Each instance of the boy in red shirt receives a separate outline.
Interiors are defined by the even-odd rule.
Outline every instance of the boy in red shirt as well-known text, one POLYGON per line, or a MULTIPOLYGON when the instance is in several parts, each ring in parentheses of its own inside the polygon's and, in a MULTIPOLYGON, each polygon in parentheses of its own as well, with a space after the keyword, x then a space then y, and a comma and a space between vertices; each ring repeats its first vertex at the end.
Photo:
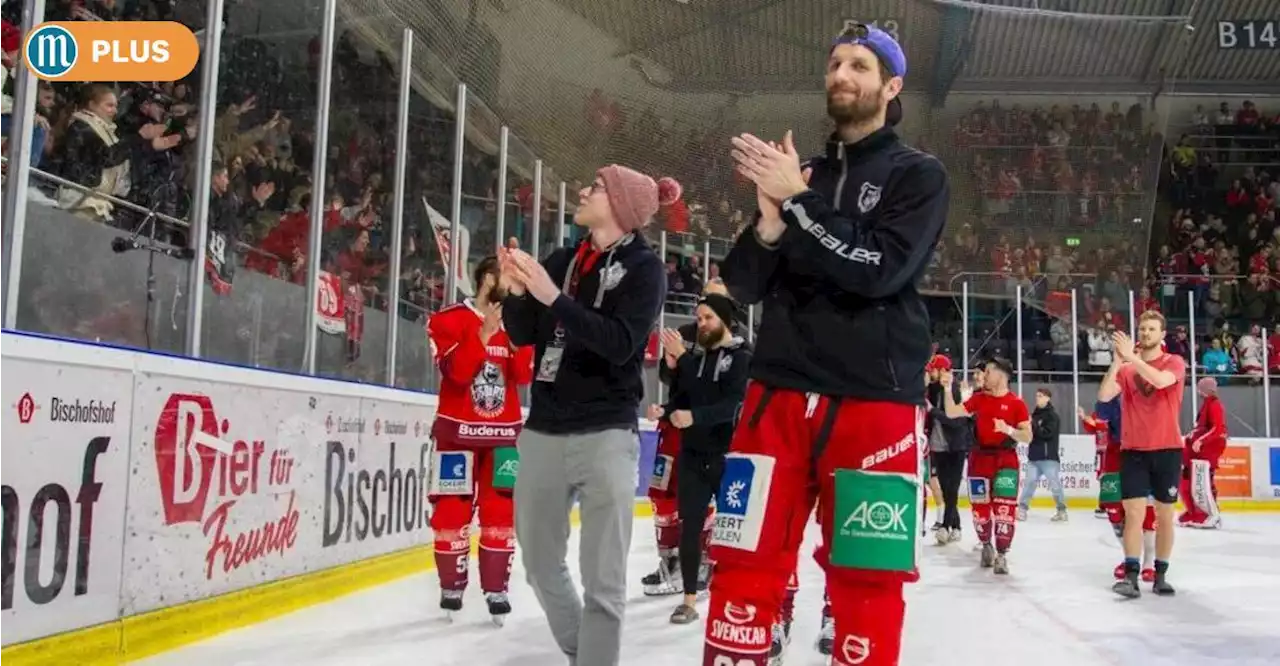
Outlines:
POLYGON ((429 498, 433 505, 431 525, 435 537, 434 552, 442 590, 440 606, 448 613, 460 610, 468 579, 471 523, 478 504, 480 528, 479 575, 493 621, 499 625, 511 610, 507 595, 511 564, 515 549, 513 496, 518 457, 514 444, 523 423, 517 387, 530 383, 533 377, 533 347, 515 347, 502 325, 501 305, 505 290, 498 286, 499 266, 495 256, 482 260, 473 271, 478 296, 430 315, 427 325, 430 345, 441 374, 438 411, 431 431, 435 444, 429 498))
POLYGON ((1173 595, 1175 590, 1165 580, 1174 539, 1174 507, 1182 474, 1182 440, 1178 424, 1186 367, 1182 357, 1164 352, 1165 319, 1159 312, 1147 311, 1139 317, 1137 348, 1127 334, 1113 333, 1114 361, 1100 385, 1097 400, 1106 402, 1120 395, 1122 415, 1120 488, 1125 517, 1124 541, 1125 557, 1125 578, 1113 585, 1113 591, 1127 598, 1140 597, 1139 580, 1143 535, 1143 516, 1148 496, 1155 499, 1157 522, 1154 592, 1160 595, 1173 595))
POLYGON ((952 381, 951 373, 943 373, 940 379, 944 388, 945 412, 948 418, 974 417, 978 443, 969 456, 969 488, 975 530, 982 545, 981 567, 994 567, 995 574, 1008 574, 1006 554, 1014 538, 1020 463, 1017 452, 1017 442, 1029 443, 1032 437, 1030 417, 1026 404, 1015 394, 1009 392, 1009 380, 1013 370, 1007 360, 996 358, 985 362, 984 390, 976 392, 962 404, 957 404, 950 388, 952 381), (995 548, 991 543, 992 521, 995 525, 995 548), (994 520, 991 512, 993 503, 995 508, 994 520))

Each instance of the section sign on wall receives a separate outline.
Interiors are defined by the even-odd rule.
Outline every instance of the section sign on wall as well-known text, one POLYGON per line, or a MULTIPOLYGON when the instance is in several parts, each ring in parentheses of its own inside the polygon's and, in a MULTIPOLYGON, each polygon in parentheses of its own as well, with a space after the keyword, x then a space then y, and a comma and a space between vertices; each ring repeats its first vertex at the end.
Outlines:
POLYGON ((3 645, 116 619, 120 578, 128 466, 132 378, 129 371, 56 365, 5 358, 3 390, 3 645))

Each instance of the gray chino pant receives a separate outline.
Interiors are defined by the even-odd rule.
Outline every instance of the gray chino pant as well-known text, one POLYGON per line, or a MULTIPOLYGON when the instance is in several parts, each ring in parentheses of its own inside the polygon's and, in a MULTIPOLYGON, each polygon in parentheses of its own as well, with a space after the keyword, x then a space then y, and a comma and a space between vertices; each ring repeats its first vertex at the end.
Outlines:
POLYGON ((633 523, 640 446, 637 432, 620 429, 577 435, 551 435, 524 429, 517 442, 521 461, 515 488, 515 524, 519 548, 528 579, 544 611, 557 644, 575 666, 614 666, 619 663, 621 636, 627 591, 627 563, 633 523), (571 579, 566 559, 570 527, 569 515, 575 499, 579 501, 581 522, 579 564, 584 593, 580 598, 571 579))

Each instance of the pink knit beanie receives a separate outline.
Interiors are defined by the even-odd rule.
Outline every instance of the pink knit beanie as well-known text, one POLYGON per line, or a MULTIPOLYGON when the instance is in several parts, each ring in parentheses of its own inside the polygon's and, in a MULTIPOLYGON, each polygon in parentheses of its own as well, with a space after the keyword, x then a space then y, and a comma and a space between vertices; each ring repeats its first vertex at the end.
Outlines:
POLYGON ((620 165, 614 164, 600 169, 597 173, 604 182, 607 195, 615 218, 623 230, 629 232, 643 228, 657 212, 660 206, 668 206, 679 200, 683 189, 673 178, 665 177, 657 181, 642 173, 620 165))

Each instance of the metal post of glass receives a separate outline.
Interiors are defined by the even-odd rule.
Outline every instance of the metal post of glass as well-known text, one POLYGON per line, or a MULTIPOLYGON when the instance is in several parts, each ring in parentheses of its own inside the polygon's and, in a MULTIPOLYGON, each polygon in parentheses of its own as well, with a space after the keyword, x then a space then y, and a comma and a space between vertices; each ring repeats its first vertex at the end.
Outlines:
MULTIPOLYGON (((31 155, 31 147, 34 130, 35 105, 38 95, 38 84, 34 73, 26 67, 16 66, 15 71, 16 77, 8 146, 7 181, 2 205, 4 286, 3 291, 3 326, 15 330, 18 310, 31 155)), ((22 20, 22 34, 28 35, 44 20, 45 0, 28 0, 24 5, 22 20)), ((25 53, 20 58, 28 58, 25 53)))
POLYGON ((411 87, 412 60, 414 35, 412 29, 406 27, 403 31, 400 66, 399 97, 397 119, 396 153, 392 199, 390 264, 388 273, 390 281, 387 311, 386 364, 386 382, 394 387, 397 383, 396 362, 397 351, 400 296, 398 278, 400 274, 403 248, 403 220, 408 152, 408 131, 410 99, 413 93, 411 87))
POLYGON ((466 135, 465 131, 466 123, 467 88, 465 83, 459 82, 456 93, 455 106, 455 134, 450 231, 449 244, 448 271, 445 282, 446 286, 445 305, 455 304, 458 300, 458 282, 460 270, 461 255, 459 239, 461 231, 462 197, 462 184, 466 135))
MULTIPOLYGON (((1078 292, 1076 288, 1071 289, 1071 329, 1072 351, 1071 355, 1072 365, 1072 379, 1073 401, 1075 409, 1073 413, 1078 413, 1081 407, 1080 400, 1079 359, 1078 303, 1078 292)), ((1080 419, 1074 418, 1075 428, 1074 433, 1078 435, 1081 427, 1080 419)))
POLYGON ((710 260, 711 245, 710 240, 704 241, 703 256, 703 275, 704 281, 710 281, 710 274, 711 258, 710 260))
POLYGON ((755 313, 756 309, 754 304, 748 307, 747 312, 748 319, 747 324, 748 328, 747 333, 747 338, 749 343, 754 344, 755 340, 755 313))
POLYGON ((962 373, 961 380, 967 379, 969 375, 969 303, 968 290, 968 281, 962 283, 961 303, 962 325, 962 373))
POLYGON ((1023 363, 1023 318, 1022 307, 1023 287, 1019 282, 1015 289, 1015 319, 1016 339, 1015 343, 1016 365, 1016 373, 1017 393, 1019 398, 1023 398, 1023 382, 1024 378, 1023 363))
POLYGON ((1128 310, 1129 314, 1128 318, 1129 324, 1129 337, 1136 342, 1137 318, 1137 314, 1135 311, 1135 293, 1131 288, 1128 292, 1128 310))
MULTIPOLYGON (((189 233, 189 242, 194 254, 189 266, 186 339, 185 354, 191 357, 201 357, 204 289, 206 279, 205 259, 208 249, 209 219, 213 171, 215 122, 217 117, 217 96, 219 75, 221 30, 211 29, 203 31, 204 41, 200 49, 201 83, 196 156, 196 168, 189 233)), ((206 26, 221 26, 225 0, 213 0, 207 5, 206 26)), ((235 262, 236 238, 226 238, 225 246, 219 249, 223 255, 220 259, 226 262, 235 262)))
POLYGON ((503 125, 500 130, 499 147, 499 159, 497 189, 498 198, 495 228, 495 253, 500 252, 504 244, 507 197, 507 183, 508 157, 510 134, 509 126, 503 125))
POLYGON ((534 164, 533 207, 530 254, 537 259, 541 259, 540 244, 540 234, 542 203, 542 184, 543 162, 539 158, 534 164))
MULTIPOLYGON (((321 42, 320 65, 315 134, 317 138, 313 156, 311 182, 320 186, 326 181, 330 100, 332 85, 333 57, 337 0, 325 0, 321 42)), ((304 355, 305 371, 311 375, 315 375, 318 340, 318 314, 316 302, 318 292, 325 210, 323 193, 313 195, 310 208, 309 233, 307 258, 306 323, 304 355)))
MULTIPOLYGON (((665 329, 666 300, 667 294, 662 295, 663 300, 658 319, 657 332, 657 361, 659 366, 665 362, 662 333, 665 329)), ((665 265, 667 256, 668 246, 667 232, 664 230, 660 232, 659 245, 659 254, 661 262, 665 265)), ((666 401, 665 388, 661 380, 660 374, 654 374, 658 379, 658 384, 656 392, 660 405, 666 401)))
POLYGON ((558 204, 556 226, 556 240, 553 247, 558 248, 566 246, 566 215, 568 202, 567 201, 567 186, 564 181, 560 181, 558 189, 558 204))
POLYGON ((1196 390, 1197 376, 1197 353, 1196 346, 1197 336, 1195 310, 1196 304, 1194 292, 1188 292, 1189 355, 1188 364, 1190 368, 1191 418, 1191 424, 1194 425, 1198 409, 1198 395, 1196 390))
POLYGON ((1262 366, 1263 370, 1262 379, 1263 416, 1264 422, 1264 436, 1268 438, 1272 437, 1270 390, 1269 352, 1268 331, 1264 328, 1261 335, 1261 352, 1263 361, 1262 366))

